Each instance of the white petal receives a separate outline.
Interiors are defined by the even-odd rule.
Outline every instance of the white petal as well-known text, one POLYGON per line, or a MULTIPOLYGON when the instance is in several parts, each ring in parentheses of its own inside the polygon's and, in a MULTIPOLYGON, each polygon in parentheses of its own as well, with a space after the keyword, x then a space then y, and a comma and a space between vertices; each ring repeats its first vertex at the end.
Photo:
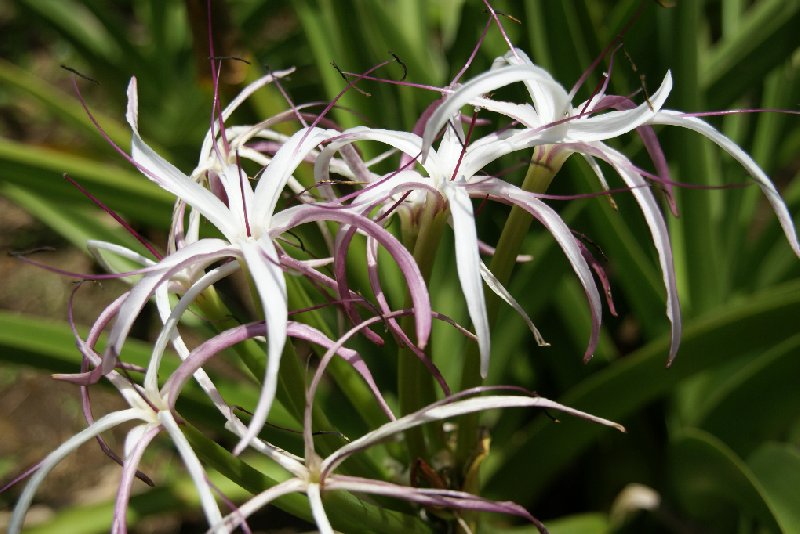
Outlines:
POLYGON ((650 100, 633 109, 621 111, 611 111, 586 118, 578 118, 568 122, 569 126, 566 141, 589 142, 599 141, 613 138, 629 132, 651 120, 664 104, 672 87, 671 73, 668 71, 657 91, 651 95, 650 100))
POLYGON ((480 75, 466 83, 447 97, 444 103, 432 114, 424 131, 421 161, 425 161, 434 139, 446 122, 474 99, 486 93, 513 83, 526 80, 535 82, 537 95, 535 102, 536 109, 543 121, 548 123, 559 118, 568 107, 569 102, 565 91, 546 71, 531 64, 525 65, 514 65, 493 70, 480 75))
POLYGON ((232 513, 225 517, 224 522, 212 525, 207 534, 216 534, 224 530, 226 532, 239 526, 248 517, 268 504, 275 499, 287 494, 304 490, 307 487, 305 482, 296 478, 292 478, 274 486, 257 495, 245 503, 232 513))
POLYGON ((539 346, 551 346, 543 338, 541 334, 523 308, 503 285, 497 279, 483 262, 481 262, 481 276, 488 287, 521 316, 524 321, 533 335, 536 341, 539 346))
POLYGON ((666 224, 656 201, 647 183, 638 173, 635 168, 625 156, 617 151, 601 143, 595 143, 590 146, 584 146, 583 151, 606 161, 618 172, 625 183, 631 188, 631 192, 639 205, 650 230, 658 255, 667 294, 667 303, 666 314, 671 322, 671 346, 668 360, 668 364, 672 362, 679 348, 682 328, 681 313, 671 247, 668 231, 666 224))
POLYGON ((25 487, 16 504, 8 526, 8 534, 19 534, 23 525, 24 517, 39 486, 50 471, 68 454, 84 443, 103 432, 120 424, 138 418, 140 412, 134 408, 121 411, 113 412, 103 417, 82 431, 70 438, 47 456, 39 466, 25 487))
POLYGON ((663 110, 654 116, 648 123, 653 124, 663 124, 684 127, 695 131, 708 138, 729 154, 740 163, 755 181, 764 193, 778 218, 787 239, 792 249, 799 258, 800 256, 800 245, 791 215, 779 193, 773 184, 753 159, 731 140, 719 132, 709 124, 695 117, 687 116, 680 112, 669 110, 663 110))
MULTIPOLYGON (((157 265, 157 269, 146 274, 131 290, 129 295, 121 307, 108 339, 108 346, 105 352, 103 367, 113 366, 134 321, 138 317, 139 313, 158 285, 166 282, 172 275, 185 267, 187 263, 198 265, 206 265, 218 258, 231 255, 235 250, 224 241, 217 239, 203 239, 166 257, 157 265)), ((111 368, 105 368, 104 373, 108 372, 111 368)))
POLYGON ((279 149, 266 169, 262 174, 255 189, 254 200, 254 214, 250 214, 250 218, 260 231, 265 231, 270 225, 271 217, 275 210, 279 198, 290 177, 309 152, 322 142, 341 134, 334 130, 325 130, 318 128, 304 128, 296 133, 279 149))
MULTIPOLYGON (((222 118, 223 122, 227 121, 235 110, 250 96, 259 89, 275 80, 289 75, 295 71, 294 67, 289 69, 274 72, 261 77, 246 86, 222 112, 222 118)), ((210 155, 212 148, 212 132, 208 131, 204 139, 200 155, 201 164, 210 155)), ((219 121, 215 120, 215 128, 219 121)))
POLYGON ((131 78, 128 90, 128 102, 127 119, 132 129, 132 142, 131 155, 133 159, 147 177, 163 188, 199 211, 226 236, 231 236, 237 234, 236 227, 232 222, 228 208, 216 197, 209 191, 184 174, 158 154, 144 142, 138 131, 138 99, 136 78, 131 78))
MULTIPOLYGON (((209 525, 214 525, 221 522, 222 516, 208 481, 203 467, 190 445, 181 431, 171 413, 167 411, 159 411, 158 418, 164 428, 170 436, 182 459, 199 494, 202 507, 209 525)), ((228 529, 217 531, 224 534, 228 529)))
POLYGON ((311 510, 320 534, 334 534, 334 531, 325 512, 322 502, 319 483, 311 483, 308 486, 306 491, 309 499, 311 510))
POLYGON ((490 332, 483 287, 480 271, 481 260, 479 255, 478 242, 471 200, 466 192, 458 185, 447 182, 443 190, 447 196, 452 217, 455 242, 457 271, 471 320, 475 329, 480 351, 480 371, 483 378, 487 377, 490 353, 490 332))
POLYGON ((282 353, 286 340, 288 313, 287 291, 284 277, 275 248, 268 237, 257 242, 246 241, 241 244, 244 259, 260 296, 267 327, 267 358, 264 381, 257 405, 247 432, 240 441, 235 450, 238 455, 259 432, 265 423, 276 394, 278 375, 282 353))
POLYGON ((401 418, 396 421, 385 424, 373 431, 347 444, 324 460, 321 467, 322 473, 328 473, 334 469, 350 455, 405 430, 430 422, 448 419, 464 414, 499 408, 540 408, 557 410, 624 431, 622 426, 613 422, 560 404, 542 397, 497 395, 493 396, 477 397, 451 402, 439 402, 401 418))

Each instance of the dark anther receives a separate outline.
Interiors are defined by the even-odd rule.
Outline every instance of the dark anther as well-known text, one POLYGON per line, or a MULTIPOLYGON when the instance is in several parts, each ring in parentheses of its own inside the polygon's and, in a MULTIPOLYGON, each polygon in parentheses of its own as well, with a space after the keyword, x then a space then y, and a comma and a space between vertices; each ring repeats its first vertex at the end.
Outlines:
POLYGON ((403 74, 401 78, 401 81, 406 79, 407 78, 408 70, 406 64, 400 59, 398 55, 392 52, 390 52, 391 55, 395 60, 401 66, 403 70, 403 74))
POLYGON ((331 64, 336 70, 345 82, 349 82, 346 76, 340 67, 333 61, 331 61, 331 64))
MULTIPOLYGON (((494 11, 495 15, 503 16, 515 23, 520 24, 521 24, 521 21, 515 17, 509 14, 495 10, 494 11)), ((484 9, 483 12, 486 13, 490 13, 489 9, 484 9)))
POLYGON ((57 250, 53 247, 47 246, 42 246, 20 251, 9 251, 8 255, 12 257, 24 257, 38 253, 43 252, 53 252, 57 250))
POLYGON ((82 78, 88 81, 97 85, 100 85, 100 82, 96 80, 81 73, 75 69, 66 65, 62 64, 61 63, 60 67, 65 70, 82 78))
POLYGON ((233 60, 245 63, 246 64, 250 65, 251 63, 247 60, 238 56, 228 55, 226 56, 211 56, 207 58, 210 60, 233 60))
POLYGON ((651 111, 654 111, 649 95, 646 85, 646 75, 639 73, 638 69, 635 63, 626 49, 623 43, 622 48, 623 52, 630 64, 634 73, 638 75, 640 81, 641 87, 645 95, 645 99, 651 111))

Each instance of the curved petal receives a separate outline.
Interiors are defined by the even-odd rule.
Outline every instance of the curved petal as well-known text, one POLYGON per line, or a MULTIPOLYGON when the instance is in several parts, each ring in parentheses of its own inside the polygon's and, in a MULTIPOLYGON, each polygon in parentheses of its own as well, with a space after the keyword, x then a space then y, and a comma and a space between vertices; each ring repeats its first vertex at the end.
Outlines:
POLYGON ((130 431, 126 440, 126 449, 121 478, 118 488, 115 503, 112 530, 112 534, 123 534, 127 533, 126 515, 133 482, 140 462, 146 448, 160 431, 158 424, 149 423, 136 427, 130 431), (135 431, 135 438, 131 439, 135 431))
POLYGON ((238 232, 237 227, 232 223, 229 210, 222 202, 209 191, 184 174, 158 154, 144 142, 138 131, 138 99, 136 78, 132 77, 128 87, 128 107, 126 116, 132 131, 132 140, 131 157, 139 170, 158 185, 201 212, 204 216, 226 236, 235 236, 238 232))
POLYGON ((387 423, 367 434, 347 444, 336 451, 323 461, 320 469, 323 475, 331 472, 349 456, 372 445, 403 431, 429 422, 443 420, 470 413, 500 408, 539 408, 556 410, 624 431, 624 427, 614 422, 563 405, 542 397, 499 395, 493 396, 477 397, 451 402, 439 402, 403 417, 393 422, 387 423))
POLYGON ((631 188, 631 192, 639 205, 650 230, 658 255, 667 295, 666 315, 671 322, 671 346, 668 358, 668 366, 672 363, 677 353, 680 343, 682 327, 680 304, 679 300, 671 246, 667 227, 657 203, 647 183, 636 170, 632 163, 622 154, 600 142, 589 145, 578 144, 574 145, 578 151, 592 155, 606 161, 615 169, 626 184, 631 188))
POLYGON ((773 184, 753 159, 749 156, 736 144, 707 123, 695 117, 688 116, 680 112, 669 110, 663 110, 654 116, 648 123, 653 124, 661 124, 684 127, 697 132, 706 137, 724 150, 741 164, 762 190, 776 215, 787 239, 792 249, 799 258, 800 256, 800 246, 792 218, 783 200, 773 184))
MULTIPOLYGON (((178 451, 199 495, 202 507, 209 525, 217 524, 222 521, 222 516, 213 494, 202 465, 187 440, 180 430, 177 423, 171 413, 167 411, 159 411, 158 420, 169 435, 178 451)), ((221 534, 227 533, 228 529, 221 529, 217 532, 221 534)))
MULTIPOLYGON (((294 67, 280 71, 272 72, 255 80, 245 87, 226 107, 222 112, 221 117, 223 122, 228 120, 234 111, 249 97, 257 90, 277 79, 285 77, 291 74, 295 71, 294 67)), ((202 162, 211 155, 213 135, 210 129, 204 139, 200 153, 200 157, 199 161, 202 162)), ((217 120, 213 122, 217 125, 217 120)))
POLYGON ((497 279, 485 264, 481 261, 481 275, 487 286, 505 302, 514 309, 527 325, 538 345, 543 347, 550 346, 543 338, 541 334, 521 305, 516 300, 511 294, 497 279))
POLYGON ((241 439, 233 453, 238 455, 261 430, 267 418, 276 394, 279 366, 286 339, 288 316, 288 306, 286 284, 275 247, 267 236, 257 242, 245 241, 241 243, 242 254, 261 298, 261 302, 267 326, 267 359, 261 393, 247 433, 241 439))
POLYGON ((633 109, 618 111, 612 111, 586 118, 577 118, 568 122, 569 128, 564 142, 592 142, 610 139, 631 131, 650 121, 664 104, 672 88, 672 74, 668 71, 661 84, 648 101, 633 109))
POLYGON ((103 417, 82 431, 73 436, 48 455, 41 463, 25 487, 16 504, 10 520, 7 533, 12 534, 17 534, 21 531, 25 515, 39 486, 50 471, 68 454, 76 449, 81 445, 101 433, 122 423, 139 418, 139 410, 132 408, 121 411, 113 412, 103 417))
MULTIPOLYGON (((443 507, 459 510, 482 511, 514 515, 525 518, 538 525, 542 524, 532 516, 524 507, 509 501, 493 501, 462 491, 442 489, 409 487, 393 483, 350 476, 334 475, 327 478, 325 482, 327 490, 341 490, 353 492, 387 496, 405 500, 426 506, 443 507)), ((540 532, 548 532, 540 528, 540 532)))
POLYGON ((456 183, 447 182, 443 188, 448 200, 452 218, 455 242, 457 271, 462 290, 467 304, 467 308, 475 330, 478 341, 480 356, 480 372, 482 377, 487 378, 490 353, 490 330, 480 269, 481 262, 479 254, 477 234, 471 200, 465 190, 456 183))
POLYGON ((514 204, 527 211, 548 229, 564 252, 578 277, 585 291, 589 305, 592 318, 592 330, 585 354, 584 360, 591 358, 598 342, 602 311, 601 298, 588 265, 570 230, 557 213, 534 195, 515 186, 498 179, 486 177, 468 186, 470 193, 485 195, 494 200, 506 203, 514 204))
POLYGON ((389 252, 404 275, 415 311, 415 323, 417 335, 417 342, 420 348, 424 348, 429 340, 432 320, 432 313, 427 288, 418 266, 413 257, 403 245, 390 233, 380 225, 361 215, 338 209, 332 209, 309 205, 302 205, 283 211, 279 226, 272 227, 272 232, 279 234, 295 226, 308 222, 319 220, 329 220, 353 226, 374 238, 389 252))
POLYGON ((223 522, 213 524, 206 534, 217 534, 222 528, 225 531, 232 530, 243 523, 248 517, 274 500, 284 495, 305 490, 307 483, 296 478, 291 478, 272 487, 264 491, 252 498, 226 517, 223 522))
POLYGON ((541 94, 535 101, 536 109, 544 122, 551 122, 561 117, 569 106, 569 102, 566 91, 544 70, 532 64, 524 64, 498 68, 479 75, 463 85, 447 97, 444 103, 435 110, 426 126, 423 137, 421 161, 425 162, 434 139, 441 129, 451 117, 459 112, 462 107, 468 104, 474 99, 486 93, 516 82, 525 81, 535 81, 541 94))
POLYGON ((157 270, 147 273, 131 290, 127 298, 120 308, 118 315, 110 334, 102 366, 102 374, 106 373, 112 369, 135 319, 157 286, 169 279, 174 273, 178 272, 188 264, 207 264, 212 262, 216 259, 234 254, 237 251, 224 241, 217 239, 204 239, 186 247, 163 259, 157 266, 157 270))
POLYGON ((305 128, 297 132, 281 146, 266 169, 262 174, 255 189, 253 206, 255 213, 250 215, 251 219, 260 231, 265 231, 270 225, 270 221, 276 207, 279 197, 291 176, 307 154, 322 142, 340 135, 339 131, 322 129, 316 128, 305 128))

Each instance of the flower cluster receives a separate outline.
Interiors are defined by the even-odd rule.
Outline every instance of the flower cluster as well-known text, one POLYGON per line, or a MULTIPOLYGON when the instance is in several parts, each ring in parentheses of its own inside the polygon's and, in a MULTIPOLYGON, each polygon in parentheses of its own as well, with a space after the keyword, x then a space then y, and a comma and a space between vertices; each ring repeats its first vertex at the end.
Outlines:
POLYGON ((644 214, 657 253, 667 294, 666 313, 672 326, 669 362, 677 355, 682 324, 666 218, 648 184, 660 183, 669 194, 672 183, 653 126, 668 125, 692 129, 721 147, 741 164, 766 195, 794 252, 800 257, 800 247, 791 217, 772 182, 740 148, 698 117, 664 108, 673 84, 670 72, 644 103, 608 94, 605 84, 583 103, 572 104, 573 95, 518 49, 512 48, 488 70, 463 83, 437 89, 444 95, 426 110, 412 133, 364 126, 342 130, 309 105, 289 105, 285 112, 251 125, 227 125, 234 111, 256 91, 287 76, 292 70, 271 73, 250 84, 223 110, 214 113, 195 170, 185 175, 151 148, 139 135, 137 81, 130 80, 127 115, 132 134, 131 152, 120 151, 147 178, 176 197, 166 254, 149 257, 110 243, 89 243, 102 263, 112 254, 140 267, 120 274, 132 281, 130 290, 106 308, 84 339, 75 334, 85 365, 79 374, 58 376, 86 388, 104 378, 117 388, 130 407, 93 420, 87 407, 88 427, 52 452, 39 466, 19 498, 9 532, 19 532, 40 481, 63 458, 81 444, 124 422, 138 422, 127 434, 112 530, 125 532, 127 504, 144 450, 162 430, 170 437, 196 487, 211 531, 228 532, 245 522, 249 515, 282 495, 298 491, 307 494, 313 518, 321 532, 333 532, 321 494, 336 491, 400 498, 422 506, 428 519, 443 509, 453 510, 454 521, 469 529, 465 515, 481 510, 516 515, 545 528, 520 505, 484 499, 470 492, 463 479, 425 487, 409 478, 337 473, 339 466, 354 453, 430 422, 438 425, 457 416, 502 408, 546 408, 621 429, 617 424, 518 389, 475 388, 453 393, 433 363, 428 346, 433 320, 448 321, 476 345, 483 378, 490 368, 492 319, 483 285, 523 316, 538 344, 546 343, 523 308, 506 288, 508 278, 483 263, 480 253, 489 250, 513 263, 520 252, 514 248, 494 251, 478 238, 473 198, 517 207, 546 228, 563 252, 585 292, 593 323, 584 357, 591 358, 598 342, 607 277, 584 245, 546 200, 545 188, 573 152, 582 155, 608 190, 598 159, 608 164, 620 177, 644 214), (206 474, 207 462, 193 447, 181 427, 187 423, 175 409, 185 385, 193 379, 222 416, 236 441, 231 458, 243 453, 264 455, 287 471, 287 478, 223 515, 206 474), (345 360, 387 419, 357 439, 322 451, 313 431, 326 411, 313 401, 332 358, 345 360), (390 338, 403 349, 398 356, 419 359, 443 390, 444 397, 398 415, 357 351, 345 346, 354 336, 381 346, 390 338), (317 347, 322 356, 307 385, 302 381, 285 386, 301 403, 295 414, 303 429, 303 450, 287 451, 259 437, 278 399, 283 367, 294 365, 294 339, 317 347), (260 373, 260 394, 249 421, 243 421, 218 390, 206 368, 211 359, 247 342, 264 350, 244 358, 251 371, 260 373), (459 284, 472 329, 459 325, 431 308, 427 285, 432 259, 445 226, 452 227, 459 284), (161 323, 147 369, 132 369, 124 360, 124 346, 135 321, 149 301, 155 302, 161 323), (214 285, 240 271, 252 291, 255 322, 235 322, 214 285), (526 182, 521 187, 489 173, 490 164, 509 154, 534 150, 526 182), (394 310, 381 281, 380 246, 392 259, 404 280, 407 306, 394 310), (640 134, 658 174, 644 171, 606 141, 632 132, 640 134), (193 313, 212 320, 218 333, 190 350, 178 326, 193 313), (357 240, 364 244, 369 293, 350 285, 348 270, 357 240), (477 137, 476 115, 465 115, 465 107, 509 118, 511 124, 477 137), (493 99, 489 94, 515 82, 524 84, 531 101, 518 103, 493 99), (168 377, 161 376, 161 363, 170 345, 182 362, 168 377), (366 141, 387 147, 380 156, 365 162, 358 147, 366 141), (324 306, 336 311, 310 320, 290 320, 295 313, 312 314, 324 306), (280 134, 274 126, 289 123, 299 125, 293 135, 280 134), (312 301, 305 287, 314 288, 321 300, 312 301), (106 329, 109 335, 103 350, 97 344, 106 329), (304 244, 305 239, 315 241, 314 254, 304 244), (300 167, 311 162, 314 177, 300 167))

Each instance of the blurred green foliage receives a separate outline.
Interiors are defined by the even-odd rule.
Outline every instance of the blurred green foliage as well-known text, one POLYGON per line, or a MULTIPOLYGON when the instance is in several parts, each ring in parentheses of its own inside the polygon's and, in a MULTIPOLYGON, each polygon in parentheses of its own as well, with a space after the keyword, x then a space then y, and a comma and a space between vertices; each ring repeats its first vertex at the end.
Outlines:
MULTIPOLYGON (((536 258, 516 268, 510 288, 553 346, 536 348, 521 320, 506 310, 494 337, 491 383, 520 385, 579 408, 623 423, 630 431, 620 437, 579 420, 555 424, 543 415, 511 411, 485 418, 492 428, 491 454, 483 470, 485 496, 519 502, 561 532, 799 532, 800 398, 796 391, 800 367, 800 266, 756 187, 678 191, 679 218, 669 217, 685 320, 683 346, 672 369, 665 369, 668 323, 658 265, 645 224, 630 198, 617 194, 618 212, 601 199, 552 203, 572 227, 588 236, 606 255, 619 317, 605 316, 601 348, 589 366, 579 362, 590 327, 581 290, 548 234, 533 229, 524 248, 536 258), (660 495, 660 506, 610 519, 614 500, 631 482, 647 485, 660 495)), ((125 85, 132 74, 140 80, 140 125, 145 138, 186 172, 191 169, 211 115, 205 1, 22 0, 0 5, 0 195, 28 211, 52 232, 82 250, 87 239, 132 241, 60 177, 66 171, 152 239, 159 240, 171 215, 171 199, 124 162, 95 130, 74 95, 67 65, 100 83, 74 78, 90 107, 114 141, 126 148, 125 85)), ((330 62, 357 73, 396 54, 404 62, 410 82, 445 85, 466 61, 489 17, 479 0, 262 0, 214 1, 213 21, 215 53, 248 59, 224 63, 223 99, 268 69, 298 67, 285 86, 295 102, 328 101, 345 86, 330 62)), ((644 2, 616 60, 610 86, 621 95, 654 86, 670 68, 676 85, 666 107, 688 111, 746 108, 796 109, 800 85, 798 62, 800 0, 679 0, 669 9, 666 2, 644 2)), ((512 40, 568 88, 641 7, 638 0, 493 1, 512 40)), ((747 113, 709 119, 753 156, 781 190, 792 213, 800 215, 800 131, 796 117, 778 113, 747 113)), ((79 361, 66 327, 5 311, 0 314, 0 358, 5 370, 20 364, 42 369, 42 379, 79 361)), ((345 127, 361 123, 409 130, 436 93, 366 82, 361 87, 372 96, 349 91, 332 114, 345 127)), ((713 186, 747 184, 743 169, 691 132, 662 130, 659 134, 676 181, 713 186)), ((466 318, 458 290, 451 245, 446 242, 436 264, 430 290, 436 308, 456 318, 466 318)), ((66 511, 39 531, 100 532, 109 523, 86 518, 111 516, 109 507, 66 511)), ((436 325, 433 341, 434 358, 449 378, 458 378, 460 336, 436 325)), ((553 185, 553 193, 593 191, 593 176, 581 161, 570 160, 553 185)), ((271 88, 259 93, 234 119, 251 122, 281 109, 281 97, 271 88)), ((480 73, 508 48, 494 25, 466 76, 480 73)), ((392 358, 360 346, 382 387, 394 384, 392 358)), ((159 514, 186 500, 179 493, 156 489, 141 514, 159 514)), ((328 402, 330 420, 344 432, 360 430, 346 403, 328 402)), ((480 236, 495 240, 507 211, 491 207, 482 216, 480 236)), ((403 75, 400 65, 390 64, 380 75, 396 79, 403 75)), ((577 96, 586 98, 599 78, 594 74, 577 96)), ((634 139, 622 148, 631 156, 643 151, 634 139)), ((506 177, 519 182, 522 169, 506 177)), ((291 426, 290 415, 276 416, 291 426)), ((299 443, 290 435, 285 446, 299 443)))

